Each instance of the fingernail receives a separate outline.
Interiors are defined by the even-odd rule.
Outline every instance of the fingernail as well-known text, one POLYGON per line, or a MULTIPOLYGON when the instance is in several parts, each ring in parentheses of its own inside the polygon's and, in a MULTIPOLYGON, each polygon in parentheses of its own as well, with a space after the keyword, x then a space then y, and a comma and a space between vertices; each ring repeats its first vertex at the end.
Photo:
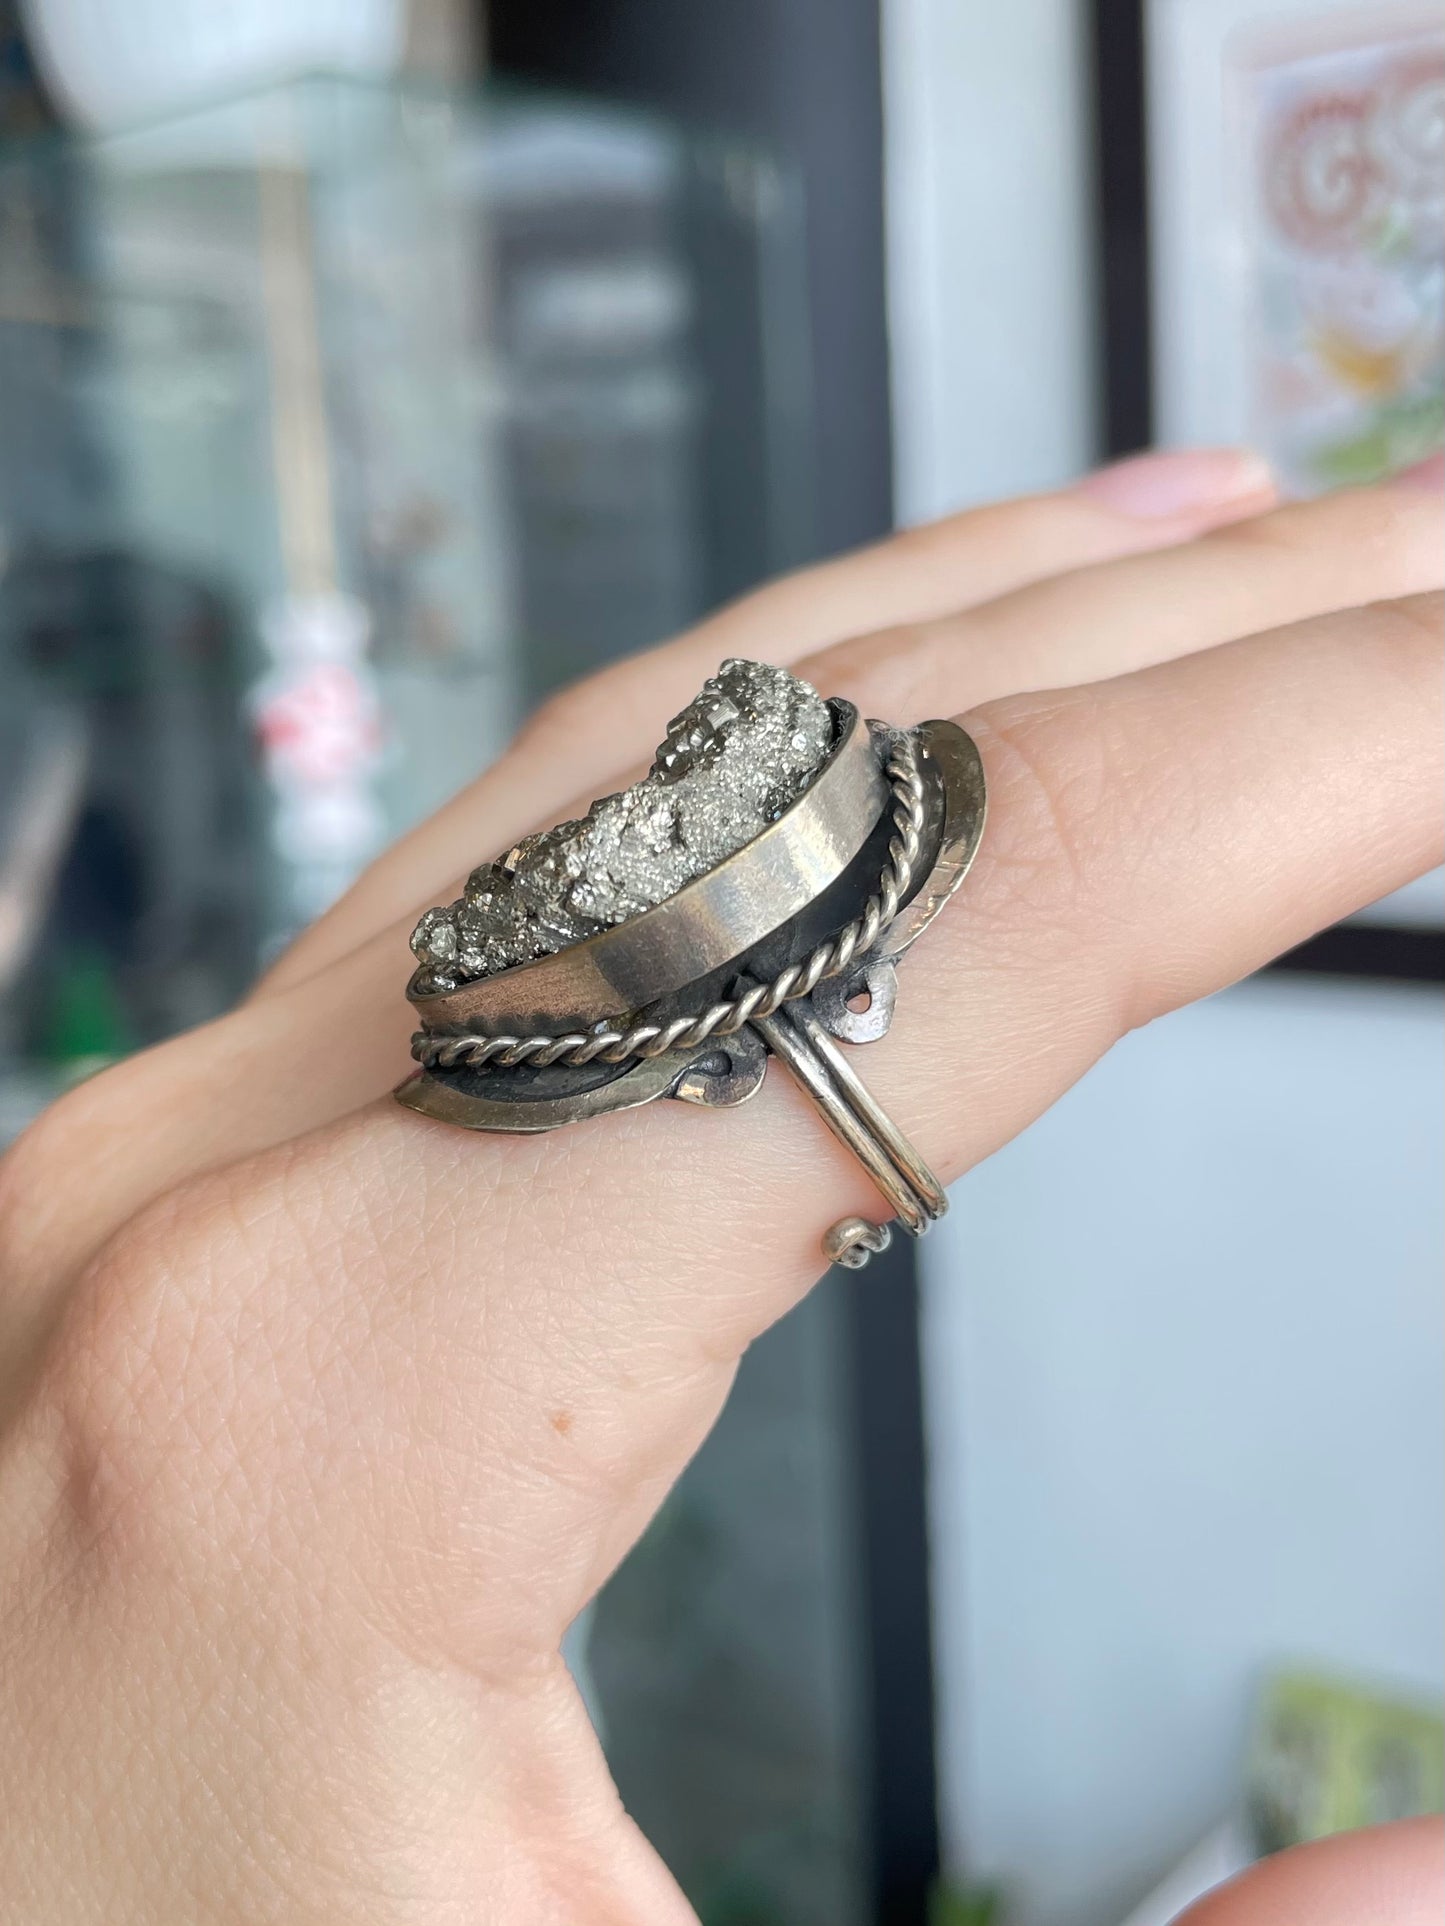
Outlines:
POLYGON ((1251 450, 1223 449, 1148 451, 1125 459, 1088 476, 1078 484, 1080 492, 1116 512, 1133 517, 1156 519, 1220 510, 1270 493, 1274 483, 1266 460, 1251 450))
POLYGON ((1400 471, 1391 478, 1394 484, 1434 492, 1445 486, 1445 451, 1441 451, 1410 467, 1400 471))

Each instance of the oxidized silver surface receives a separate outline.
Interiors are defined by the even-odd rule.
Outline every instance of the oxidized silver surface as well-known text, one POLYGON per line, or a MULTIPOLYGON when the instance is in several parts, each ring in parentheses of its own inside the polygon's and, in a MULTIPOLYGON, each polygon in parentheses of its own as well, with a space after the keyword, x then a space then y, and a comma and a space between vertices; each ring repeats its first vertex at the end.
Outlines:
MULTIPOLYGON (((928 1166, 866 1091, 837 1042, 863 1044, 886 1034, 896 998, 896 962, 958 888, 977 848, 984 822, 984 780, 975 745, 955 724, 933 721, 906 733, 868 722, 780 669, 733 660, 673 722, 646 779, 474 872, 460 900, 423 916, 412 942, 420 961, 408 993, 422 1022, 412 1047, 422 1069, 396 1093, 406 1106, 438 1120, 487 1131, 534 1132, 668 1097, 716 1108, 744 1103, 761 1085, 770 1053, 785 1063, 838 1139, 859 1159, 903 1228, 919 1235, 948 1205, 928 1166)), ((856 1268, 889 1242, 888 1225, 850 1217, 823 1240, 828 1259, 856 1268)))

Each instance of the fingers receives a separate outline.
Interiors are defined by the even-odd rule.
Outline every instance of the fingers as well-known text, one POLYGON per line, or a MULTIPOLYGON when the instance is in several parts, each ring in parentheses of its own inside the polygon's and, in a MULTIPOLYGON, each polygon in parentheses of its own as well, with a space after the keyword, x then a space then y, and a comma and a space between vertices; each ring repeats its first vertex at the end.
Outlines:
POLYGON ((912 625, 900 645, 889 649, 878 636, 849 639, 813 658, 812 667, 829 689, 847 693, 850 675, 860 669, 867 675, 869 699, 886 705, 880 712, 905 722, 921 719, 939 687, 971 706, 1004 695, 1107 678, 1313 615, 1440 587, 1444 571, 1445 503, 1433 492, 1391 487, 1344 491, 1229 525, 1188 543, 1046 578, 959 614, 912 625))
MULTIPOLYGON (((384 1105, 189 1186, 113 1244, 104 1281, 78 1297, 65 1342, 81 1423, 144 1438, 146 1488, 193 1510, 197 1496, 180 1447, 203 1407, 224 1438, 281 1437, 282 1486, 329 1440, 323 1530, 345 1518, 368 1596, 439 1653, 546 1649, 623 1550, 711 1421, 743 1347, 805 1291, 818 1269, 818 1239, 836 1217, 877 1208, 870 1189, 775 1064, 755 1101, 733 1113, 663 1103, 536 1139, 476 1138, 384 1105), (238 1317, 265 1353, 231 1369, 238 1317), (484 1581, 505 1541, 509 1584, 492 1593, 484 1581)), ((990 830, 966 890, 907 958, 893 1031, 853 1059, 882 1104, 948 1179, 1022 1129, 1128 1028, 1227 983, 1322 925, 1437 861, 1440 842, 1440 597, 1327 617, 1097 686, 1000 701, 971 719, 991 780, 990 830)), ((234 1524, 220 1516, 208 1524, 229 1556, 234 1524)))
POLYGON ((1176 1926, 1320 1926, 1435 1926, 1445 1899, 1445 1825, 1437 1818, 1420 1818, 1338 1835, 1273 1855, 1204 1897, 1181 1916, 1176 1926))
MULTIPOLYGON (((848 639, 800 658, 787 649, 767 659, 791 662, 827 693, 849 696, 870 712, 907 723, 1026 689, 1059 686, 1105 677, 1319 612, 1439 586, 1445 515, 1434 497, 1416 489, 1353 490, 1238 523, 1195 542, 1122 559, 1118 553, 930 618, 908 618, 883 634, 845 628, 848 639)), ((392 921, 454 892, 454 884, 479 858, 585 805, 600 790, 630 779, 629 761, 645 761, 659 733, 658 718, 672 713, 735 646, 702 655, 695 636, 657 656, 640 658, 571 692, 502 764, 383 857, 341 907, 300 941, 273 986, 296 981, 392 921), (604 715, 615 758, 603 767, 586 766, 594 745, 585 724, 604 715), (566 751, 567 743, 584 742, 581 766, 566 751), (547 749, 549 734, 563 743, 560 756, 547 749)), ((1064 514, 1060 498, 983 513, 1004 527, 1013 518, 1048 520, 1064 514)))
MULTIPOLYGON (((519 811, 553 775, 530 778, 525 754, 478 785, 405 842, 374 872, 372 893, 350 905, 353 921, 400 905, 394 927, 225 1019, 119 1067, 57 1105, 11 1159, 53 1172, 25 1249, 10 1274, 28 1279, 31 1303, 151 1194, 198 1171, 316 1127, 376 1095, 405 1071, 409 1013, 400 992, 409 966, 405 938, 421 906, 454 892, 456 878, 475 858, 589 799, 569 793, 540 818, 519 811), (90 1166, 82 1147, 103 1137, 111 1148, 101 1169, 90 1166)), ((1277 620, 1349 597, 1384 595, 1440 578, 1439 507, 1421 492, 1379 490, 1352 493, 1289 509, 1167 553, 1105 564, 1017 592, 954 620, 839 645, 797 665, 825 691, 849 695, 867 712, 905 721, 965 707, 1010 688, 1014 665, 1045 681, 1070 682, 1082 662, 1104 671, 1161 650, 1203 646, 1229 632, 1250 606, 1277 620)), ((343 931, 323 923, 317 941, 339 944, 343 931)))
POLYGON ((729 654, 767 654, 766 645, 777 641, 785 653, 767 658, 788 662, 842 636, 939 616, 1010 591, 1017 586, 1112 557, 1179 543, 1210 527, 1260 512, 1276 498, 1265 462, 1246 450, 1208 449, 1152 453, 1127 459, 1059 492, 982 506, 896 535, 876 546, 771 584, 701 625, 680 700, 691 694, 691 674, 729 654))
POLYGON ((569 797, 596 794, 650 757, 665 722, 728 655, 745 655, 789 666, 837 639, 950 615, 1050 574, 1185 539, 1229 519, 1260 512, 1274 499, 1268 472, 1257 456, 1236 450, 1196 450, 1135 457, 1063 491, 967 511, 766 585, 709 618, 668 646, 627 659, 561 693, 528 725, 516 752, 460 795, 415 837, 405 838, 372 867, 353 890, 273 967, 261 989, 285 987, 376 932, 416 900, 418 863, 427 851, 438 883, 476 858, 454 852, 501 849, 544 821, 556 820, 569 797))

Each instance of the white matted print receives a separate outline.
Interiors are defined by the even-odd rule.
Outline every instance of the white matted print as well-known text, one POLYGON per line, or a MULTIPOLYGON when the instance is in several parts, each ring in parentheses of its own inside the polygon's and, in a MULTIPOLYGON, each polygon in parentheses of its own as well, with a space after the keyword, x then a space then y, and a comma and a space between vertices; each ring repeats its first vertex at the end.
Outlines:
MULTIPOLYGON (((1157 435, 1166 444, 1255 441, 1273 458, 1289 488, 1306 493, 1407 465, 1440 444, 1445 203, 1445 28, 1434 0, 1227 0, 1147 0, 1150 225, 1157 435)), ((1430 927, 1445 922, 1445 870, 1437 870, 1364 914, 1372 920, 1430 927)))
POLYGON ((1302 492, 1406 464, 1439 443, 1441 428, 1442 203, 1445 194, 1445 27, 1432 0, 1221 0, 1148 0, 1149 157, 1157 423, 1163 442, 1257 440, 1277 459, 1289 484, 1302 492))
POLYGON ((1272 455, 1287 487, 1300 494, 1377 478, 1422 459, 1440 445, 1445 414, 1445 24, 1433 7, 1428 26, 1407 16, 1302 20, 1266 34, 1237 36, 1227 50, 1228 84, 1239 134, 1247 352, 1253 438, 1272 455))

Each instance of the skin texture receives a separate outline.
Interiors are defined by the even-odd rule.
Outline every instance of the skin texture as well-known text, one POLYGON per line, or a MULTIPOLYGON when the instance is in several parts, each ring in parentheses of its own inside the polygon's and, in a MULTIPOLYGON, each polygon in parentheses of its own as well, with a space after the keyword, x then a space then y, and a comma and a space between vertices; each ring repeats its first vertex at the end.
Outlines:
POLYGON ((1439 1918, 1441 1893, 1445 1888, 1445 1824, 1426 1818, 1375 1828, 1363 1833, 1338 1836, 1277 1855, 1221 1887, 1188 1909, 1176 1926, 1352 1926, 1388 1926, 1439 1918))
POLYGON ((628 779, 673 711, 726 653, 793 662, 819 686, 899 722, 964 711, 989 769, 991 826, 964 895, 909 958, 894 1030, 868 1054, 868 1082, 946 1179, 1022 1129, 1126 1030, 1221 985, 1439 860, 1440 507, 1429 492, 1392 488, 1271 511, 1254 463, 1214 454, 1207 500, 1142 516, 1106 484, 968 515, 762 591, 656 655, 623 665, 548 706, 506 760, 384 859, 232 1015, 109 1071, 53 1106, 0 1167, 0 1893, 18 1926, 243 1921, 672 1926, 693 1916, 620 1807, 557 1649, 566 1626, 632 1544, 720 1409, 742 1349, 814 1283, 821 1230, 874 1198, 778 1069, 737 1117, 661 1105, 536 1139, 479 1138, 418 1120, 382 1095, 407 1070, 406 931, 476 860, 628 779))

